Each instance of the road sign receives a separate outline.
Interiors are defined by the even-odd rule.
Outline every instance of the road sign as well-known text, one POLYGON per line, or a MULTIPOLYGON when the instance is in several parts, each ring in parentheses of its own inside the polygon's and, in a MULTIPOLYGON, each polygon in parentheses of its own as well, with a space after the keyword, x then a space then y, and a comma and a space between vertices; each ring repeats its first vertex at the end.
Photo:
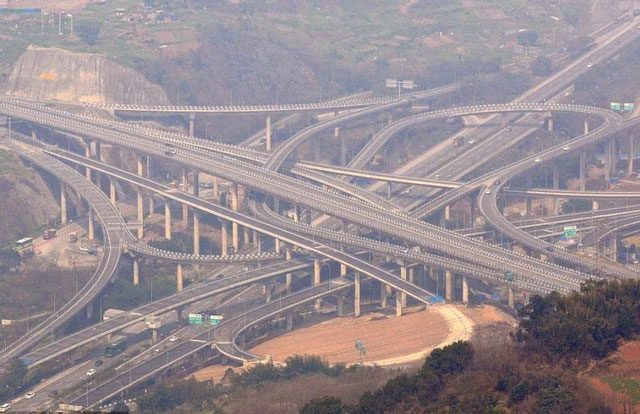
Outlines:
POLYGON ((626 111, 634 111, 635 109, 635 104, 633 103, 624 103, 623 106, 623 110, 626 111))
POLYGON ((188 314, 188 324, 194 325, 203 323, 203 315, 201 314, 188 314))
POLYGON ((216 325, 222 322, 223 316, 221 315, 210 315, 210 322, 212 325, 216 325))
POLYGON ((569 238, 571 238, 576 237, 577 233, 577 226, 565 226, 563 230, 563 236, 569 238))
POLYGON ((622 104, 618 102, 611 102, 610 105, 610 109, 613 111, 620 111, 622 108, 622 104))

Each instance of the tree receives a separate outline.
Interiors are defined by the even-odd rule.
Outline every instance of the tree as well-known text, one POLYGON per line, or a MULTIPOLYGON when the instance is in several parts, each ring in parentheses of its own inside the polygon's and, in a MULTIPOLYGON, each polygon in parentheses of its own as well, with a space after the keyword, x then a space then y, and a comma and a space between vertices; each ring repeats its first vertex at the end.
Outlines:
POLYGON ((473 350, 469 342, 458 341, 440 349, 435 349, 427 359, 422 369, 423 372, 430 369, 437 375, 439 376, 458 373, 464 370, 473 359, 473 350))
POLYGON ((526 48, 533 45, 537 42, 539 36, 537 32, 535 31, 530 30, 526 30, 518 33, 517 37, 520 44, 526 48))
POLYGON ((553 71, 553 66, 552 62, 550 58, 546 56, 539 56, 531 62, 531 70, 533 75, 538 76, 546 76, 550 75, 553 71))
POLYGON ((300 414, 341 414, 345 412, 344 405, 340 399, 332 396, 325 396, 325 397, 314 399, 305 404, 300 411, 300 414))

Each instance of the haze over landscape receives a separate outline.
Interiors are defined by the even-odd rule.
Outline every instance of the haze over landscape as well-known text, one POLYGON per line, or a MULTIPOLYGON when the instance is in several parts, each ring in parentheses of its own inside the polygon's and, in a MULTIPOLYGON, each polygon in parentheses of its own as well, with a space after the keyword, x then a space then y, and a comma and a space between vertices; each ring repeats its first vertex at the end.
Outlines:
POLYGON ((633 413, 640 410, 640 214, 639 113, 640 5, 628 0, 58 0, 0 0, 0 210, 0 408, 0 412, 284 413, 318 414, 421 413, 633 413))

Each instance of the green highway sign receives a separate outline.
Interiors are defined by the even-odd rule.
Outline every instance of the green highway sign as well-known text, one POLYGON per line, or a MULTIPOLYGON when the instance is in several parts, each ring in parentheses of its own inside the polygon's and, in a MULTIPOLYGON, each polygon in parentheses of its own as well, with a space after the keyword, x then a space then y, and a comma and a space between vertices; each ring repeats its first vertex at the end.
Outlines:
POLYGON ((216 325, 222 322, 223 316, 221 315, 211 315, 210 318, 210 322, 212 325, 216 325))
POLYGON ((577 227, 575 226, 566 226, 564 227, 563 236, 569 238, 576 237, 577 233, 577 227))
POLYGON ((613 111, 620 111, 622 108, 622 104, 618 102, 611 102, 610 105, 610 109, 613 111))
POLYGON ((635 104, 633 103, 624 103, 623 106, 623 110, 626 111, 634 111, 635 109, 635 104))
POLYGON ((188 314, 188 324, 192 325, 201 324, 203 323, 203 315, 201 314, 188 314))

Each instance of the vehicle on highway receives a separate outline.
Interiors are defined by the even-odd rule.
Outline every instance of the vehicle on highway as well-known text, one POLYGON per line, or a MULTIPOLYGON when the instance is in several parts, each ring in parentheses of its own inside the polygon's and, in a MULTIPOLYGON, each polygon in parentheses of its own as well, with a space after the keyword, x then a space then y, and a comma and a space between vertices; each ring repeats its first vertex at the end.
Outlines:
POLYGON ((169 149, 164 152, 165 155, 170 156, 174 156, 176 154, 176 150, 174 149, 169 149))
POLYGON ((33 392, 29 392, 25 394, 25 398, 28 399, 30 399, 34 397, 35 395, 35 393, 33 392))
POLYGON ((10 409, 11 405, 8 403, 3 403, 5 404, 0 405, 0 412, 6 412, 10 409))
POLYGON ((511 132, 512 130, 512 128, 510 127, 508 127, 504 130, 507 132, 511 132))
POLYGON ((153 350, 154 354, 158 354, 160 353, 160 349, 158 348, 157 348, 153 350))
POLYGON ((53 398, 57 398, 59 395, 59 391, 55 390, 51 390, 47 395, 48 397, 53 398))
POLYGON ((93 368, 87 371, 86 376, 90 377, 94 375, 96 373, 96 369, 93 368))
POLYGON ((91 250, 88 247, 82 246, 78 249, 82 252, 88 252, 91 250))
POLYGON ((409 194, 413 191, 411 190, 413 189, 409 188, 405 190, 404 189, 403 194, 409 194))
POLYGON ((127 345, 127 342, 125 338, 124 338, 117 341, 115 341, 107 345, 105 349, 104 355, 107 357, 111 357, 116 355, 122 352, 126 349, 127 345))
POLYGON ((474 144, 476 141, 474 139, 470 139, 468 142, 468 144, 474 144))
POLYGON ((487 189, 483 192, 486 194, 491 194, 491 190, 489 189, 487 189))
POLYGON ((546 250, 549 252, 553 253, 555 251, 553 247, 549 246, 545 248, 547 249, 546 250))
POLYGON ((565 151, 568 151, 570 148, 570 146, 568 145, 564 145, 562 149, 565 151))
POLYGON ((103 361, 99 359, 95 361, 95 366, 98 367, 102 365, 103 363, 103 361))
POLYGON ((174 335, 172 335, 169 339, 170 342, 176 342, 178 339, 178 337, 174 335))
POLYGON ((540 157, 536 157, 534 160, 534 162, 538 163, 542 161, 542 159, 540 157))
POLYGON ((587 68, 592 68, 593 67, 593 63, 588 63, 587 66, 587 68))
POLYGON ((455 137, 453 141, 453 147, 460 147, 464 142, 464 136, 457 136, 459 137, 455 137))

